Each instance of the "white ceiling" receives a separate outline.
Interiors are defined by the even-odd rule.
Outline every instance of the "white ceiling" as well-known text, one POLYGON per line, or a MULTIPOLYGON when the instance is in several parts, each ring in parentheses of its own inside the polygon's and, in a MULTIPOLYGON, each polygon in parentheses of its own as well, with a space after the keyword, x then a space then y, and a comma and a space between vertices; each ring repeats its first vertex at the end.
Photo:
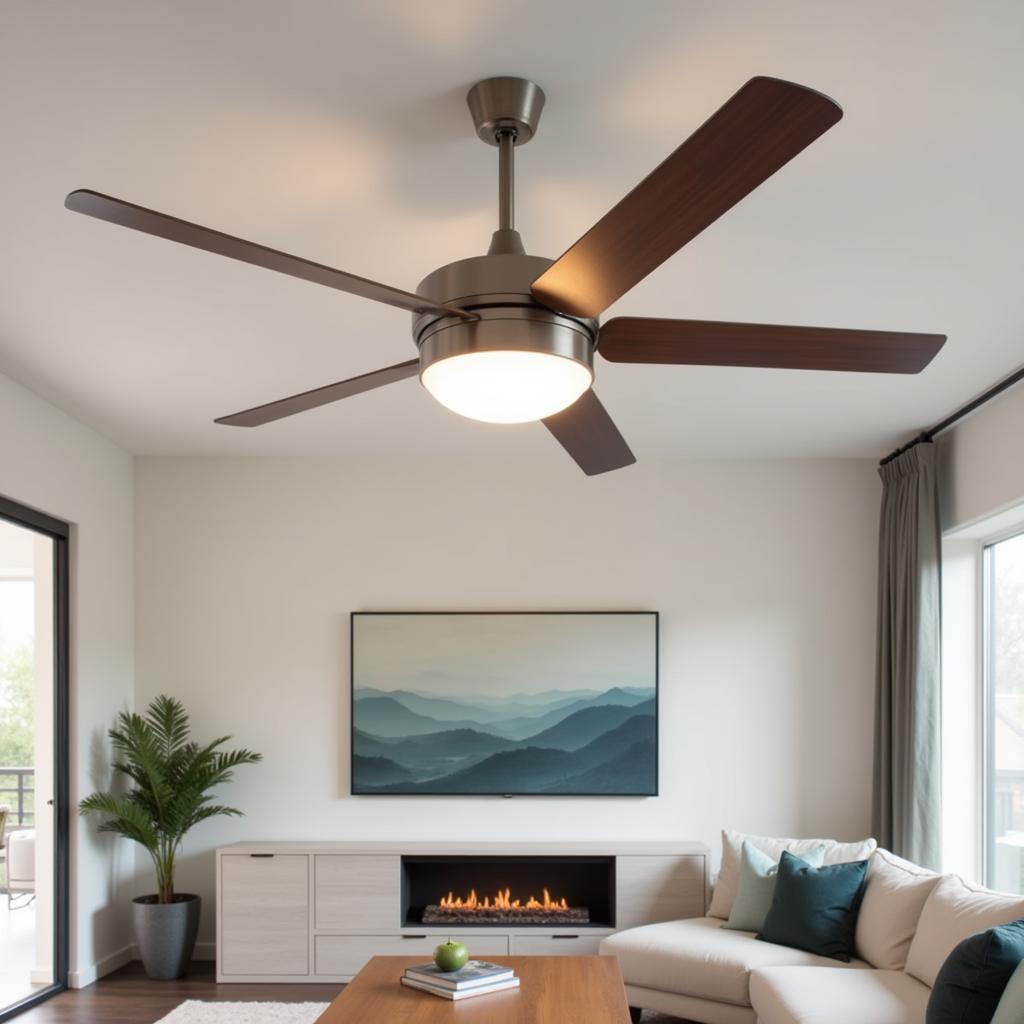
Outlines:
POLYGON ((61 203, 68 190, 86 186, 410 290, 434 266, 484 251, 495 224, 495 152, 474 137, 463 96, 474 80, 498 74, 527 75, 543 85, 548 98, 538 137, 519 153, 518 223, 530 252, 557 256, 751 76, 766 73, 813 86, 841 102, 844 121, 615 305, 608 313, 947 332, 950 340, 932 365, 918 377, 598 364, 598 391, 639 457, 746 455, 879 455, 1024 362, 1022 131, 1024 6, 1015 0, 898 3, 833 0, 722 2, 463 0, 120 2, 5 0, 0 12, 0 368, 137 454, 401 454, 565 460, 542 426, 496 427, 466 421, 439 407, 413 379, 254 431, 215 426, 213 417, 412 357, 408 318, 399 311, 67 213, 61 203))

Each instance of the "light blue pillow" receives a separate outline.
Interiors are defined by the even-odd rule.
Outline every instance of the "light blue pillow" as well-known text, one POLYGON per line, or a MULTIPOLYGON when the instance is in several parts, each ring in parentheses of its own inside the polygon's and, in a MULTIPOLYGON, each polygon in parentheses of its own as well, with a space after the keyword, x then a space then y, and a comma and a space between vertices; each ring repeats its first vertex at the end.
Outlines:
POLYGON ((1024 961, 1022 961, 1015 970, 1005 988, 994 1015, 991 1020, 991 1024, 1020 1024, 1024 1019, 1024 961))
MULTIPOLYGON (((760 932, 772 903, 778 871, 779 863, 748 841, 744 841, 741 850, 740 872, 736 897, 727 921, 722 927, 727 929, 760 932)), ((823 865, 826 849, 825 845, 821 845, 797 858, 811 867, 817 868, 823 865)))

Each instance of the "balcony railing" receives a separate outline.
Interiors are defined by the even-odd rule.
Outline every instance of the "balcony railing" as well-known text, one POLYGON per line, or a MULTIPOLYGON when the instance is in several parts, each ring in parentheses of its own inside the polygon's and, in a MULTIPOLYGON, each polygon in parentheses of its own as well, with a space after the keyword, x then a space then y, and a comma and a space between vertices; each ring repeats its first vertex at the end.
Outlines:
POLYGON ((11 810, 6 824, 7 829, 33 826, 35 817, 35 806, 34 767, 0 766, 0 806, 7 805, 11 810))

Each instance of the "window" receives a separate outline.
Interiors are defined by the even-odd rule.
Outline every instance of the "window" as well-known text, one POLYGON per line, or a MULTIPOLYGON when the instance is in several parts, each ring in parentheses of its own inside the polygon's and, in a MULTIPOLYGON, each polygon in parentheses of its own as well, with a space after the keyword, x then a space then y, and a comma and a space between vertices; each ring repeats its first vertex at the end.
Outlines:
POLYGON ((985 725, 985 865, 988 884, 1001 890, 1024 894, 1024 532, 984 547, 983 586, 985 725))

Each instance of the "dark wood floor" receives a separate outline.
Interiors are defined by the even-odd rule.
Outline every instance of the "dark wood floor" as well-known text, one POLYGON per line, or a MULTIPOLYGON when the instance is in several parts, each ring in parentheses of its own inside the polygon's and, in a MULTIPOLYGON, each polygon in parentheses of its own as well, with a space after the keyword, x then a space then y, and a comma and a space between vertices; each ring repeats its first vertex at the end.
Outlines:
MULTIPOLYGON (((140 962, 136 961, 103 978, 88 988, 64 992, 14 1018, 15 1024, 154 1024, 185 1000, 227 1001, 330 1002, 344 986, 336 984, 216 984, 213 962, 193 962, 188 977, 175 981, 153 981, 147 978, 140 962)), ((650 1011, 644 1011, 643 1024, 688 1024, 650 1011)))
POLYGON ((337 984, 216 984, 213 963, 194 962, 188 976, 176 981, 151 981, 145 975, 140 962, 134 962, 103 978, 88 988, 61 993, 40 1006, 27 1011, 15 1018, 18 1024, 153 1024, 186 999, 227 1001, 330 1002, 343 987, 337 984))

